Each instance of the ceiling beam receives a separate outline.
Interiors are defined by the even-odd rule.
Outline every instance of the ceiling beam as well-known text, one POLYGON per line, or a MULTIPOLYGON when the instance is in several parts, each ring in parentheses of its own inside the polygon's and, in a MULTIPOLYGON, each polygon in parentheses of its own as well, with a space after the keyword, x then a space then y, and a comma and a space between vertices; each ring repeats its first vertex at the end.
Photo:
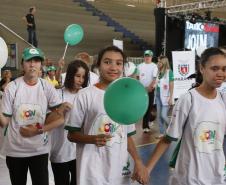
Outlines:
POLYGON ((226 6, 226 0, 205 0, 207 1, 202 1, 190 3, 184 4, 175 5, 166 7, 166 10, 167 14, 183 13, 187 13, 192 12, 199 10, 210 9, 218 8, 226 6))

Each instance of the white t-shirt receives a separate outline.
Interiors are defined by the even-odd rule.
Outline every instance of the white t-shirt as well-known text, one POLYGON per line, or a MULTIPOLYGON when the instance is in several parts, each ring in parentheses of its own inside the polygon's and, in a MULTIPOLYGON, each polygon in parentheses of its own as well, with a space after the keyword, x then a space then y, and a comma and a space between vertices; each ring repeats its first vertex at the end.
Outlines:
MULTIPOLYGON (((90 80, 88 86, 91 86, 99 82, 99 76, 95 73, 91 71, 89 71, 90 80)), ((62 83, 63 85, 66 77, 66 73, 62 73, 64 74, 61 74, 62 83)))
POLYGON ((148 87, 151 83, 157 76, 158 69, 156 64, 154 63, 146 64, 148 63, 142 63, 137 66, 139 75, 139 80, 143 85, 144 87, 148 87))
POLYGON ((99 76, 95 73, 91 71, 89 72, 90 76, 90 81, 88 86, 90 86, 94 85, 99 82, 99 76))
POLYGON ((218 88, 220 92, 225 93, 226 93, 226 82, 223 82, 221 86, 221 87, 218 88))
POLYGON ((69 118, 69 123, 65 128, 72 131, 80 131, 86 135, 110 134, 113 136, 110 141, 107 142, 106 146, 102 147, 98 147, 94 144, 87 144, 77 143, 77 185, 130 185, 130 179, 131 171, 129 171, 128 155, 127 146, 127 136, 135 134, 135 126, 133 125, 125 126, 127 125, 120 125, 111 120, 107 115, 104 109, 103 99, 105 91, 100 89, 95 86, 91 86, 84 89, 80 90, 75 100, 70 119, 69 118))
MULTIPOLYGON (((65 117, 65 124, 59 127, 52 130, 51 133, 51 146, 50 157, 50 161, 56 163, 61 163, 70 161, 76 159, 76 144, 69 141, 67 138, 68 131, 65 130, 64 127, 67 123, 70 116, 70 112, 68 112, 65 117)), ((70 103, 74 102, 74 100, 77 94, 72 93, 67 90, 64 88, 62 89, 58 89, 57 91, 63 103, 64 102, 70 102, 70 103)))
POLYGON ((4 92, 2 102, 2 111, 4 115, 11 117, 7 132, 6 141, 5 151, 7 156, 16 157, 27 157, 34 156, 47 153, 49 152, 48 137, 47 133, 41 134, 33 137, 27 138, 22 137, 19 132, 19 128, 24 125, 36 123, 44 124, 47 111, 48 107, 53 107, 58 106, 61 102, 54 87, 45 80, 41 79, 38 80, 38 83, 32 86, 29 85, 24 82, 23 77, 20 77, 15 80, 9 83, 4 92))
POLYGON ((224 170, 225 158, 223 150, 223 143, 226 127, 226 109, 219 91, 215 99, 208 99, 199 94, 194 88, 190 91, 192 94, 192 101, 189 93, 187 93, 178 100, 174 108, 171 122, 166 133, 172 139, 181 137, 183 131, 183 127, 187 118, 188 113, 189 113, 189 118, 186 124, 182 139, 180 151, 179 151, 174 173, 171 176, 169 184, 174 185, 221 185, 226 184, 224 180, 224 170), (189 112, 190 108, 191 106, 191 111, 189 112))

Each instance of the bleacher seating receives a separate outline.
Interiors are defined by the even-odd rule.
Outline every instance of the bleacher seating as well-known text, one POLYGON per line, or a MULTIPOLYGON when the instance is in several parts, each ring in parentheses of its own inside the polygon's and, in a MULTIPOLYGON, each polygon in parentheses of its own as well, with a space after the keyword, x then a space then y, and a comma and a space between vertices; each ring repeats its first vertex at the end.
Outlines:
POLYGON ((140 49, 144 50, 152 47, 147 43, 149 42, 146 42, 141 38, 134 33, 129 30, 111 17, 107 15, 107 14, 102 11, 98 9, 94 6, 88 2, 84 0, 75 0, 75 2, 77 2, 88 11, 91 11, 94 16, 99 16, 101 21, 105 21, 107 26, 109 26, 113 27, 116 32, 121 32, 123 35, 123 37, 127 37, 131 39, 131 43, 137 44, 140 48, 140 49))
MULTIPOLYGON (((114 28, 105 26, 107 25, 101 21, 100 22, 98 17, 92 16, 92 12, 86 10, 77 3, 73 1, 65 1, 62 4, 62 0, 48 0, 42 1, 36 0, 32 0, 32 2, 25 0, 10 1, 8 0, 1 0, 0 13, 1 20, 0 21, 21 36, 27 40, 27 35, 26 26, 22 19, 23 16, 28 12, 28 8, 35 5, 37 7, 37 11, 35 16, 37 25, 37 34, 39 43, 39 47, 43 49, 47 57, 57 60, 63 55, 64 49, 66 45, 63 38, 64 31, 67 26, 73 23, 79 24, 83 27, 84 31, 84 37, 82 41, 77 45, 72 47, 68 47, 66 55, 66 61, 72 61, 77 52, 86 51, 92 55, 94 55, 102 48, 107 45, 112 44, 112 39, 123 39, 124 43, 124 47, 125 53, 129 56, 133 56, 135 57, 142 56, 142 50, 137 46, 131 43, 130 39, 124 38, 122 34, 118 32, 115 32, 114 28)), ((21 54, 19 52, 19 57, 21 54)))

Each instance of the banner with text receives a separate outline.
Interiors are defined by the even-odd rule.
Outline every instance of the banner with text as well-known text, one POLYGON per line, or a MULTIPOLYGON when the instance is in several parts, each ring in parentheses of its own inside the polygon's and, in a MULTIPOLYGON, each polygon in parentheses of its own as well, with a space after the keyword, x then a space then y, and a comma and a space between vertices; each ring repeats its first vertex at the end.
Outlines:
POLYGON ((193 24, 186 20, 185 35, 184 47, 188 49, 195 50, 200 47, 206 48, 213 47, 218 47, 219 29, 219 25, 211 23, 198 22, 194 24, 193 24))
POLYGON ((183 94, 187 92, 192 86, 193 83, 195 83, 195 79, 187 79, 190 75, 195 73, 195 51, 174 51, 172 52, 173 64, 174 82, 174 98, 178 98, 183 94))

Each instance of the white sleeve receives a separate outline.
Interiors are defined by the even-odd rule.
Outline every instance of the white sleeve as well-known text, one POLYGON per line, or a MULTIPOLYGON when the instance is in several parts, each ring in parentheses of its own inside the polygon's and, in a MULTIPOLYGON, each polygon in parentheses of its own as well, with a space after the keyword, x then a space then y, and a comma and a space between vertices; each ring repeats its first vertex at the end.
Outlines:
POLYGON ((166 133, 167 137, 171 140, 176 140, 181 137, 181 136, 183 132, 183 128, 186 121, 192 105, 191 104, 192 102, 190 93, 186 93, 179 98, 174 107, 170 123, 166 131, 166 133))
POLYGON ((135 124, 133 124, 125 126, 127 127, 127 136, 131 136, 137 133, 136 132, 135 124))
POLYGON ((155 67, 153 71, 153 77, 156 78, 157 77, 158 69, 156 64, 155 67))
POLYGON ((73 108, 71 109, 70 114, 69 120, 66 126, 65 127, 66 130, 73 131, 80 131, 83 125, 86 114, 88 110, 87 109, 87 99, 85 95, 85 94, 79 92, 75 99, 73 103, 73 108))
POLYGON ((47 90, 46 95, 48 103, 48 107, 51 108, 53 108, 59 106, 62 102, 62 101, 58 94, 56 90, 52 85, 47 82, 46 81, 47 86, 46 84, 47 90))
MULTIPOLYGON (((220 93, 222 97, 225 108, 226 108, 226 93, 224 92, 225 93, 220 92, 220 93)), ((224 135, 226 135, 226 129, 225 127, 224 135)))
POLYGON ((13 81, 9 83, 6 87, 3 94, 2 99, 2 113, 7 116, 12 116, 13 112, 13 105, 16 94, 16 87, 17 89, 15 82, 13 81))
POLYGON ((142 64, 137 65, 137 75, 140 75, 140 66, 142 64))

